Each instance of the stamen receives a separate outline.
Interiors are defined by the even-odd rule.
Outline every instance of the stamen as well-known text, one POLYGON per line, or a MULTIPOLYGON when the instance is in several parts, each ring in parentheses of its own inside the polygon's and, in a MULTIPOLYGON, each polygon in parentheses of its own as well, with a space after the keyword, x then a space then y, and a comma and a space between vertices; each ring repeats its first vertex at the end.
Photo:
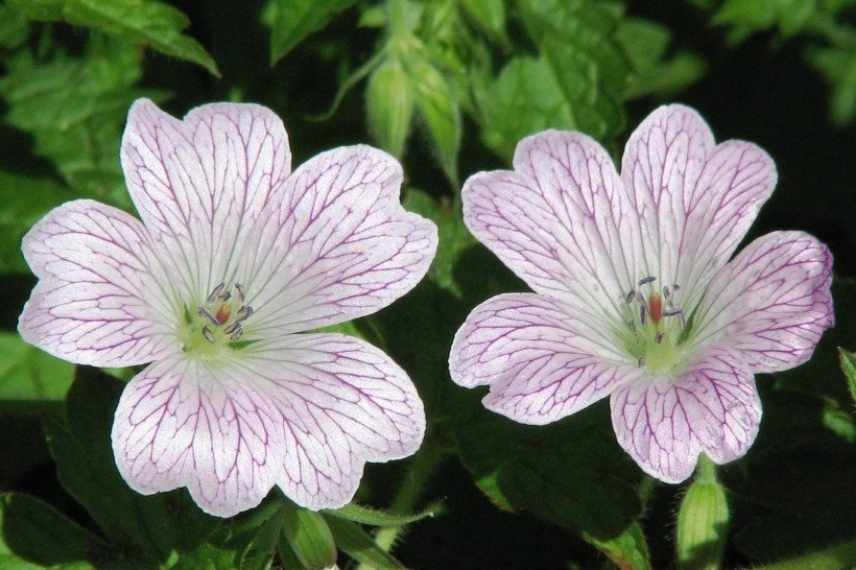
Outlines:
POLYGON ((643 305, 640 305, 640 320, 643 327, 646 323, 646 318, 647 312, 645 304, 641 304, 643 305))
POLYGON ((236 321, 224 329, 225 333, 230 335, 234 333, 236 331, 242 328, 240 322, 236 321))
POLYGON ((225 288, 225 283, 221 282, 214 288, 207 298, 207 303, 213 303, 220 295, 225 288))
POLYGON ((241 322, 245 320, 250 317, 253 313, 252 307, 247 305, 240 306, 240 308, 235 318, 237 322, 241 322))
POLYGON ((664 333, 661 331, 662 332, 658 332, 655 337, 655 342, 659 345, 662 341, 664 337, 664 333))
POLYGON ((670 300, 671 296, 671 290, 668 286, 664 286, 662 289, 663 297, 668 301, 670 300))
POLYGON ((653 276, 648 276, 643 278, 637 283, 640 287, 653 282, 657 279, 653 276))
POLYGON ((206 324, 202 329, 202 334, 205 339, 210 343, 215 343, 215 338, 212 332, 208 327, 206 324))
POLYGON ((198 307, 198 313, 202 316, 206 318, 215 326, 219 326, 220 324, 213 314, 204 307, 198 307))
POLYGON ((235 341, 236 341, 242 336, 243 332, 241 325, 237 323, 236 322, 237 326, 230 336, 230 340, 235 341))
POLYGON ((235 283, 234 286, 235 289, 237 294, 237 299, 240 304, 243 305, 245 301, 245 294, 242 285, 239 283, 235 283))
POLYGON ((222 302, 228 301, 231 297, 231 292, 227 290, 226 290, 219 296, 219 300, 222 302))
POLYGON ((630 304, 633 300, 636 297, 637 293, 635 290, 631 290, 627 295, 625 299, 626 304, 630 304))
POLYGON ((683 315, 683 313, 682 309, 676 308, 671 308, 663 312, 663 316, 670 317, 670 316, 683 315))

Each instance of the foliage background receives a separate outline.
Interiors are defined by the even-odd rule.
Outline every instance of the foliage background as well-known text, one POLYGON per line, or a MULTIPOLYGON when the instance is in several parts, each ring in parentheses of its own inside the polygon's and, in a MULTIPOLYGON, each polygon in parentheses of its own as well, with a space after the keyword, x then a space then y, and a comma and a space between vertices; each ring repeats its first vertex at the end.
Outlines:
MULTIPOLYGON (((404 158, 406 207, 432 217, 441 228, 441 250, 427 280, 392 308, 347 329, 381 346, 412 374, 427 405, 430 425, 425 447, 413 460, 368 468, 358 500, 378 507, 411 510, 442 499, 442 511, 403 530, 400 521, 380 532, 403 564, 417 568, 590 568, 594 567, 667 568, 675 565, 674 521, 684 488, 653 483, 620 451, 612 436, 604 403, 550 427, 524 429, 481 410, 477 394, 452 386, 445 364, 452 335, 474 304, 499 292, 525 287, 471 238, 461 224, 456 195, 460 182, 475 171, 504 167, 519 137, 548 127, 581 129, 600 139, 618 158, 629 129, 661 102, 679 101, 698 108, 720 139, 739 138, 757 142, 775 158, 780 184, 747 239, 781 228, 804 229, 829 244, 835 256, 837 329, 826 335, 814 361, 793 372, 758 378, 766 411, 760 437, 746 458, 719 471, 733 514, 720 532, 725 538, 724 567, 760 565, 820 552, 821 569, 855 563, 856 494, 856 427, 846 375, 839 369, 837 346, 856 350, 852 277, 856 271, 852 162, 856 152, 856 11, 851 0, 707 0, 620 3, 591 0, 303 0, 158 2, 154 0, 10 0, 0 3, 0 281, 0 492, 0 568, 264 568, 272 564, 306 566, 288 512, 275 495, 258 514, 223 523, 202 516, 181 492, 154 498, 137 497, 117 478, 106 437, 121 381, 95 370, 75 369, 21 343, 14 332, 16 320, 34 282, 19 252, 20 237, 41 215, 63 201, 86 195, 130 209, 118 162, 119 138, 130 101, 150 96, 179 117, 195 105, 218 100, 253 101, 272 107, 286 121, 296 165, 330 147, 371 140, 404 158)), ((355 543, 335 517, 302 515, 303 525, 328 525, 341 551, 383 556, 355 543)), ((346 527, 365 539, 368 527, 346 527)), ((133 371, 108 371, 124 379, 133 371)))

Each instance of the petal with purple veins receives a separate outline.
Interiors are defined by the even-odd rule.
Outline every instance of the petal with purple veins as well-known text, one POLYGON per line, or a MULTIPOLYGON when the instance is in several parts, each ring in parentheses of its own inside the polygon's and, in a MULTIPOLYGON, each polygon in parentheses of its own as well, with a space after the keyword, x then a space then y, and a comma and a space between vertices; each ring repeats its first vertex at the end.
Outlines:
POLYGON ((170 287, 159 273, 147 233, 139 221, 123 211, 89 200, 76 200, 54 209, 37 223, 24 238, 22 249, 28 264, 39 280, 19 319, 18 331, 25 340, 54 355, 76 363, 100 366, 127 366, 148 363, 167 354, 176 342, 173 324, 178 314, 172 302, 170 287))
POLYGON ((280 189, 290 172, 290 153, 287 136, 281 120, 267 108, 252 104, 223 103, 204 105, 193 110, 181 121, 165 113, 149 100, 139 99, 131 108, 121 147, 122 165, 131 196, 142 219, 154 240, 158 242, 164 259, 179 275, 185 289, 195 295, 205 295, 220 282, 232 280, 242 254, 241 249, 262 208, 280 189))
POLYGON ((196 503, 209 514, 227 517, 258 505, 275 483, 282 464, 281 457, 283 450, 281 424, 278 413, 253 377, 237 365, 212 364, 178 355, 151 365, 131 380, 123 392, 115 416, 112 432, 113 450, 120 473, 132 489, 147 495, 186 486, 196 503))
POLYGON ((716 463, 725 463, 743 456, 756 437, 761 420, 761 406, 753 376, 737 352, 721 347, 714 347, 705 351, 677 378, 628 385, 616 391, 610 400, 613 424, 619 443, 647 474, 669 483, 679 483, 692 475, 699 453, 704 452, 716 463))
POLYGON ((648 272, 669 284, 679 283, 689 305, 698 301, 697 295, 717 270, 727 262, 775 187, 777 175, 773 161, 760 147, 744 141, 727 141, 716 145, 709 126, 695 110, 681 105, 667 105, 657 109, 642 122, 628 140, 622 160, 622 179, 636 213, 641 221, 644 265, 648 272))
POLYGON ((568 307, 546 296, 525 293, 501 295, 490 299, 474 309, 455 337, 450 356, 450 370, 453 381, 463 386, 490 385, 490 391, 483 401, 487 408, 523 423, 541 425, 563 418, 599 400, 626 383, 638 380, 643 375, 640 368, 612 349, 603 335, 610 332, 595 330, 583 320, 573 317, 568 307))
POLYGON ((711 283, 698 316, 699 341, 719 335, 729 339, 729 343, 742 353, 752 372, 775 372, 789 369, 805 362, 810 358, 823 332, 835 323, 830 287, 832 279, 832 256, 827 247, 812 236, 798 231, 770 233, 752 242, 721 270, 711 283))
POLYGON ((380 350, 360 340, 339 334, 300 334, 254 344, 242 364, 280 414, 284 435, 284 452, 277 482, 287 496, 300 505, 313 509, 341 507, 349 502, 356 491, 366 462, 383 462, 412 455, 421 444, 426 426, 422 402, 407 374, 380 350))
POLYGON ((255 314, 246 332, 253 337, 308 330, 345 321, 372 313, 389 304, 412 289, 426 273, 437 247, 437 228, 432 222, 404 210, 399 201, 399 191, 403 176, 400 164, 390 154, 362 145, 340 148, 320 154, 297 169, 287 182, 283 192, 284 200, 273 203, 265 210, 250 239, 252 246, 245 249, 244 269, 245 287, 255 314))
POLYGON ((547 131, 522 140, 515 151, 514 171, 498 171, 479 173, 469 178, 463 187, 464 220, 473 234, 537 292, 561 299, 600 320, 621 314, 619 304, 638 279, 635 249, 639 243, 636 219, 610 157, 596 141, 580 133, 547 131))

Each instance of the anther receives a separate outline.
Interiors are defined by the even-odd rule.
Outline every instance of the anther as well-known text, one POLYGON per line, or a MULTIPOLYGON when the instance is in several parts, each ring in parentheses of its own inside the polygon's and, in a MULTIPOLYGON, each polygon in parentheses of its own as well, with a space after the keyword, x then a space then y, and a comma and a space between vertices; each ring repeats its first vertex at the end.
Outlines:
POLYGON ((234 322, 224 329, 224 333, 231 335, 232 334, 241 328, 240 322, 236 321, 234 322))
POLYGON ((677 308, 672 308, 665 311, 664 311, 663 315, 667 317, 681 315, 683 315, 683 311, 681 309, 677 308))
POLYGON ((253 313, 252 307, 247 305, 240 306, 240 308, 236 316, 236 321, 241 322, 245 320, 250 317, 253 313))
POLYGON ((681 289, 679 284, 673 284, 672 286, 672 290, 676 292, 681 289))
POLYGON ((669 286, 665 286, 662 288, 662 292, 664 297, 667 301, 670 299, 671 295, 671 290, 669 286))
POLYGON ((636 296, 636 292, 635 290, 631 290, 627 295, 624 301, 628 304, 630 304, 636 296))
POLYGON ((653 282, 657 279, 653 276, 648 276, 643 278, 637 283, 640 287, 653 282))
POLYGON ((646 307, 643 303, 641 306, 640 304, 640 320, 643 327, 646 323, 646 318, 647 312, 646 307))
POLYGON ((664 337, 664 333, 661 331, 662 332, 658 332, 655 337, 655 342, 659 345, 662 341, 664 337))
POLYGON ((234 331, 230 334, 230 340, 235 341, 236 341, 242 336, 243 332, 243 330, 239 323, 236 323, 237 326, 236 326, 234 331))
POLYGON ((198 313, 202 316, 209 320, 214 326, 219 326, 220 324, 213 314, 204 307, 198 307, 198 313))
POLYGON ((215 343, 215 338, 211 330, 209 329, 207 325, 202 327, 202 334, 205 339, 210 343, 215 343))
POLYGON ((225 288, 225 283, 221 282, 214 288, 207 298, 207 303, 212 303, 217 300, 220 295, 225 288))
POLYGON ((245 294, 242 285, 239 283, 235 283, 234 286, 235 289, 237 294, 237 299, 240 304, 243 304, 245 300, 245 294))

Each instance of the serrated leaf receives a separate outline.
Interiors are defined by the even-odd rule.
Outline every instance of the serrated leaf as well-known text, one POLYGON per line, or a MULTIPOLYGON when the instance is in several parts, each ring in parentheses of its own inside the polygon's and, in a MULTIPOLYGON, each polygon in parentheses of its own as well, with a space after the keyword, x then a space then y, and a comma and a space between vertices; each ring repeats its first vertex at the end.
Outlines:
POLYGON ((620 102, 630 74, 629 64, 615 37, 620 15, 615 4, 590 0, 536 0, 519 4, 529 37, 538 45, 556 80, 569 106, 575 128, 601 139, 612 137, 624 127, 624 110, 620 102))
POLYGON ((99 559, 104 556, 107 546, 103 541, 44 501, 27 495, 16 493, 0 494, 0 554, 12 554, 41 565, 50 565, 99 559))
POLYGON ((856 353, 851 352, 839 347, 839 357, 841 369, 845 376, 850 394, 854 402, 856 402, 856 353))
POLYGON ((405 568, 397 559, 387 552, 381 549, 363 529, 353 522, 341 519, 331 518, 328 523, 338 548, 359 562, 368 566, 382 570, 404 570, 405 568))
POLYGON ((64 21, 73 25, 86 26, 120 38, 140 43, 164 54, 198 64, 214 75, 220 77, 216 63, 199 42, 181 32, 190 25, 190 20, 178 9, 168 4, 152 0, 9 0, 31 19, 43 21, 64 21))
POLYGON ((272 29, 270 51, 271 66, 275 64, 307 36, 321 29, 337 14, 354 4, 356 0, 270 0, 267 8, 271 13, 268 22, 272 29))
POLYGON ((420 512, 412 514, 396 514, 351 503, 338 509, 322 511, 327 515, 351 521, 357 523, 372 526, 401 526, 411 524, 427 518, 433 517, 440 513, 442 509, 440 502, 432 505, 420 512))
POLYGON ((16 333, 0 333, 0 410, 16 406, 25 411, 43 411, 45 407, 62 402, 72 383, 74 375, 74 365, 54 357, 24 342, 16 333))
POLYGON ((288 544, 298 559, 307 570, 326 570, 335 564, 337 556, 337 547, 330 529, 324 517, 319 513, 302 508, 283 508, 283 534, 288 544))
POLYGON ((61 52, 55 53, 50 59, 41 60, 25 49, 8 61, 8 73, 0 82, 0 94, 7 100, 8 110, 6 119, 10 124, 34 136, 36 153, 53 161, 61 175, 78 196, 94 197, 120 207, 130 208, 130 200, 124 184, 119 158, 120 135, 129 106, 139 96, 153 96, 157 100, 164 100, 164 93, 134 88, 141 74, 138 48, 123 42, 116 42, 103 36, 92 36, 81 57, 70 57, 61 52))
POLYGON ((549 65, 544 59, 525 56, 512 58, 501 71, 496 79, 477 94, 477 99, 481 112, 481 136, 484 144, 506 160, 510 161, 517 143, 526 136, 549 128, 564 129, 573 129, 577 126, 569 104, 549 65))
POLYGON ((415 88, 416 105, 440 164, 453 186, 458 187, 457 161, 461 142, 462 132, 460 110, 453 89, 440 72, 427 60, 417 55, 402 60, 415 88))
POLYGON ((397 157, 401 157, 410 132, 415 106, 415 89, 409 77, 399 62, 393 59, 385 62, 375 69, 369 79, 365 94, 368 126, 370 132, 381 147, 397 157))
POLYGON ((75 499, 83 505, 111 542, 120 545, 138 558, 152 560, 165 560, 173 550, 191 549, 197 546, 214 530, 218 521, 199 510, 192 502, 184 490, 147 496, 132 491, 121 477, 115 465, 111 443, 111 428, 115 409, 124 384, 96 369, 78 366, 78 371, 66 401, 66 421, 48 418, 44 423, 51 453, 55 459, 60 483, 75 499))
POLYGON ((801 30, 816 12, 817 4, 815 0, 725 0, 714 17, 714 23, 736 25, 744 28, 749 31, 755 31, 765 29, 777 25, 785 36, 791 35, 801 30))

